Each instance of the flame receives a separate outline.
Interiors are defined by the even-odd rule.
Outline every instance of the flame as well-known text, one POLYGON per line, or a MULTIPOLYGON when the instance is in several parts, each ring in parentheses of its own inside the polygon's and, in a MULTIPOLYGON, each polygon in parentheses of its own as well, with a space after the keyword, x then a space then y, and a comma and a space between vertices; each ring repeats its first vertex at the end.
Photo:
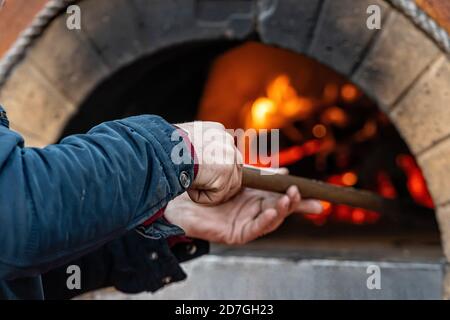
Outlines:
POLYGON ((378 189, 378 193, 383 196, 387 198, 396 198, 397 196, 397 192, 388 174, 384 171, 378 171, 376 179, 377 179, 378 189))
POLYGON ((421 171, 413 157, 411 155, 399 154, 396 160, 398 165, 405 173, 407 177, 407 187, 409 192, 414 200, 419 204, 426 206, 430 208, 434 208, 434 204, 421 171))
POLYGON ((269 116, 277 111, 275 102, 267 98, 261 97, 256 100, 253 104, 251 109, 252 121, 252 127, 257 128, 264 128, 268 127, 269 121, 269 116))
MULTIPOLYGON (((388 117, 375 106, 358 88, 343 77, 325 69, 315 61, 301 55, 255 43, 248 43, 231 50, 215 60, 212 66, 200 105, 198 118, 202 120, 217 121, 223 123, 227 128, 280 129, 280 144, 284 146, 279 152, 278 157, 280 166, 294 165, 303 174, 341 186, 366 188, 377 192, 386 198, 394 198, 407 192, 419 204, 434 207, 420 169, 411 155, 398 155, 397 165, 406 177, 406 186, 392 183, 395 177, 390 171, 397 169, 387 162, 381 161, 380 168, 371 173, 365 166, 356 166, 363 162, 366 156, 384 157, 376 152, 364 154, 366 150, 386 137, 398 139, 388 117)), ((322 225, 330 221, 361 225, 375 223, 380 219, 380 213, 322 201, 325 211, 319 215, 305 215, 314 225, 322 225)), ((256 159, 253 154, 258 137, 246 139, 255 140, 244 143, 245 149, 243 156, 246 163, 256 159)), ((264 161, 257 156, 257 161, 261 167, 267 166, 264 161)))
POLYGON ((352 186, 356 184, 358 180, 358 179, 357 175, 353 172, 348 172, 344 174, 343 174, 341 179, 343 184, 346 186, 352 186))
POLYGON ((313 135, 317 138, 322 138, 326 136, 327 132, 327 128, 322 124, 317 124, 313 127, 312 131, 313 135))
POLYGON ((348 123, 348 118, 345 112, 340 108, 336 106, 333 106, 324 111, 321 116, 321 121, 326 124, 333 124, 339 127, 343 127, 347 125, 348 123))
POLYGON ((359 96, 360 94, 358 89, 352 84, 345 84, 341 89, 341 96, 343 100, 350 103, 350 102, 354 102, 359 96))
POLYGON ((313 103, 311 99, 299 96, 292 84, 288 76, 284 74, 280 74, 270 81, 266 89, 266 95, 258 98, 252 103, 251 110, 251 119, 246 128, 265 128, 269 129, 279 127, 283 127, 297 119, 302 119, 309 116, 313 109, 313 103))

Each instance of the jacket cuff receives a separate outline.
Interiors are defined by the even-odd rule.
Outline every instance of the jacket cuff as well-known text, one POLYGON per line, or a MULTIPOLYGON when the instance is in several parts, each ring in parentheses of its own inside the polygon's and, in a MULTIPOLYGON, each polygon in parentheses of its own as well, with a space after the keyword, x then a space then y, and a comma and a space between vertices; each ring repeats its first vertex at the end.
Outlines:
MULTIPOLYGON (((186 147, 185 151, 189 153, 191 163, 193 164, 193 179, 194 181, 198 173, 198 168, 199 168, 197 155, 196 154, 195 149, 189 138, 187 133, 182 129, 174 125, 179 135, 184 143, 186 147)), ((137 230, 141 235, 146 236, 154 237, 157 235, 152 235, 152 230, 149 226, 158 220, 158 219, 163 217, 165 209, 164 207, 140 225, 137 230)), ((174 244, 180 242, 190 242, 185 240, 189 238, 184 237, 184 233, 181 235, 177 235, 169 237, 169 245, 172 246, 172 242, 174 244)))
POLYGON ((176 127, 169 123, 159 116, 148 115, 131 117, 117 121, 131 128, 150 141, 153 141, 160 144, 164 152, 158 155, 162 158, 163 167, 158 169, 164 170, 169 184, 171 185, 172 194, 169 196, 173 199, 191 186, 195 178, 195 167, 194 162, 190 156, 190 151, 179 131, 176 127))
POLYGON ((209 252, 209 243, 201 240, 194 240, 189 244, 179 244, 171 249, 165 239, 156 240, 141 238, 137 241, 132 241, 127 244, 133 247, 126 250, 116 250, 121 253, 132 252, 132 256, 128 257, 122 257, 116 254, 114 258, 114 266, 112 275, 114 286, 119 290, 126 293, 138 293, 148 291, 153 292, 171 283, 182 281, 187 277, 179 263, 201 256, 209 252))
POLYGON ((0 104, 0 125, 2 125, 6 127, 7 128, 9 128, 9 123, 6 112, 0 104))

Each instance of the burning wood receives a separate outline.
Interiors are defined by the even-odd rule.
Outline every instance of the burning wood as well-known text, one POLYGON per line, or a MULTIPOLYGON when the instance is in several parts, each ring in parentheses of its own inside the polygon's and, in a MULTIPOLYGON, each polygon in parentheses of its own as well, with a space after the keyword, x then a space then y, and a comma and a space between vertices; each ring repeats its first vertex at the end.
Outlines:
MULTIPOLYGON (((315 224, 322 225, 329 220, 355 224, 368 224, 378 222, 381 213, 396 211, 406 206, 385 199, 405 199, 428 208, 433 208, 433 203, 420 169, 401 137, 384 113, 354 85, 345 78, 304 56, 254 43, 249 43, 228 52, 216 60, 207 83, 198 119, 222 122, 229 128, 262 129, 280 129, 280 150, 278 156, 280 166, 287 166, 294 175, 328 182, 320 187, 326 186, 326 192, 315 196, 325 201, 333 191, 341 194, 341 188, 328 188, 330 184, 365 189, 370 191, 371 204, 357 203, 352 199, 351 205, 359 208, 348 207, 341 197, 330 202, 323 201, 325 209, 323 214, 304 216, 315 224)), ((244 153, 244 159, 252 159, 250 155, 244 153)), ((357 198, 361 198, 361 193, 357 192, 357 198)), ((354 193, 345 191, 346 196, 354 193)), ((409 212, 412 206, 406 205, 409 212)), ((253 142, 257 144, 257 135, 253 142)), ((412 211, 418 211, 413 206, 412 211)))

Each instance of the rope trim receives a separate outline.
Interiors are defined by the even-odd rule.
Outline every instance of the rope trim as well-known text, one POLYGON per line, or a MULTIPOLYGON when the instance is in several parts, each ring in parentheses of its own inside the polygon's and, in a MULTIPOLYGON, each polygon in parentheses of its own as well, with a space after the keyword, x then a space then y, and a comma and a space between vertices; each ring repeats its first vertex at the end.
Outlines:
MULTIPOLYGON (((70 5, 81 0, 49 0, 42 10, 38 14, 34 19, 31 25, 21 33, 17 40, 0 61, 0 89, 5 83, 16 64, 20 62, 25 55, 28 49, 33 43, 35 39, 39 37, 50 23, 55 18, 70 5)), ((412 0, 387 0, 395 7, 411 18, 413 22, 429 35, 445 52, 450 53, 450 37, 446 30, 441 27, 412 0)))
POLYGON ((447 31, 439 25, 412 0, 388 0, 392 5, 401 11, 407 16, 411 18, 413 22, 423 30, 437 42, 437 43, 445 52, 450 53, 450 37, 447 31))
POLYGON ((21 33, 13 45, 6 53, 4 57, 0 61, 0 88, 3 86, 14 67, 25 55, 28 49, 32 44, 36 38, 40 36, 53 19, 57 17, 59 13, 66 9, 71 4, 78 0, 49 0, 46 4, 33 20, 30 26, 21 33))

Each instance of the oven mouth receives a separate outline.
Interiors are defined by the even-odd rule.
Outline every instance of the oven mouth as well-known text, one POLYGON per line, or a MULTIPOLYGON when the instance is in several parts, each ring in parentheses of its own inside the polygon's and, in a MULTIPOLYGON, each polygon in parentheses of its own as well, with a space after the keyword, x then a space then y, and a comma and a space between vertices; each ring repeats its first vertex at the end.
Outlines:
MULTIPOLYGON (((176 123, 198 119, 222 121, 212 113, 205 114, 205 87, 212 82, 211 77, 220 58, 250 46, 277 51, 281 50, 284 54, 297 56, 307 63, 323 69, 325 73, 337 78, 341 87, 347 85, 350 90, 357 90, 358 100, 372 110, 382 114, 374 102, 344 77, 313 59, 293 52, 260 43, 255 36, 245 41, 216 41, 194 42, 167 48, 156 53, 132 62, 98 84, 80 105, 77 112, 67 123, 60 138, 72 134, 85 132, 95 125, 105 121, 141 114, 158 114, 170 122, 176 123)), ((362 223, 329 218, 325 222, 294 215, 288 219, 273 235, 265 237, 251 246, 271 247, 277 242, 282 250, 275 250, 273 254, 289 250, 289 243, 294 244, 291 249, 298 253, 298 246, 308 248, 314 240, 318 246, 337 248, 331 252, 339 252, 344 249, 367 253, 360 244, 375 244, 381 248, 388 245, 394 248, 405 248, 410 246, 426 248, 436 257, 441 258, 440 237, 434 216, 419 224, 412 219, 410 223, 398 223, 382 219, 375 213, 361 213, 369 220, 362 223)), ((404 154, 409 160, 415 161, 407 147, 392 124, 388 135, 368 147, 378 146, 385 141, 397 141, 398 154, 404 154)), ((322 179, 326 176, 337 179, 331 172, 327 175, 314 175, 311 162, 306 161, 309 170, 299 170, 297 162, 287 163, 292 173, 322 179)), ((407 183, 405 174, 398 167, 393 171, 403 176, 401 184, 407 183)), ((315 257, 314 250, 305 250, 304 254, 315 257)), ((409 190, 405 187, 400 191, 404 196, 409 190)), ((347 175, 345 179, 353 181, 355 176, 347 175)), ((344 173, 354 172, 348 168, 339 172, 344 173)), ((373 117, 374 113, 369 112, 365 117, 373 117)), ((256 96, 248 101, 253 103, 257 100, 256 96)), ((272 82, 268 80, 264 84, 265 88, 272 82)), ((333 101, 327 108, 337 106, 333 101)), ((214 250, 227 251, 219 246, 214 250)), ((366 147, 363 152, 358 158, 363 159, 366 147)), ((264 95, 264 91, 259 90, 258 96, 264 95)), ((348 207, 340 210, 354 210, 348 207)), ((386 150, 385 145, 380 150, 386 150)), ((342 173, 338 179, 343 179, 342 173)), ((392 178, 397 185, 396 178, 392 178)))

